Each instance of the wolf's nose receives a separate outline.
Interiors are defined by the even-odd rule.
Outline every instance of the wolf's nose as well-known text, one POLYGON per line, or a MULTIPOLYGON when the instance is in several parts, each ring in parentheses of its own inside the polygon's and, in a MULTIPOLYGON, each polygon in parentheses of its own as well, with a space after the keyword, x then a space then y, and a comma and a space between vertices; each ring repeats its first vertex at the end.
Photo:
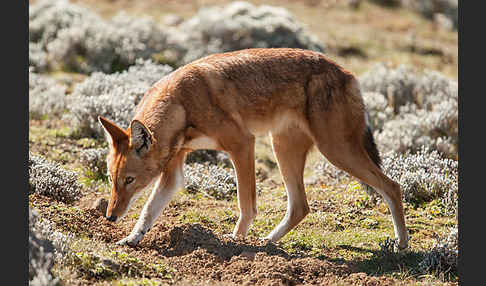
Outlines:
POLYGON ((110 216, 105 218, 109 221, 114 222, 115 222, 117 218, 117 216, 112 215, 110 216))

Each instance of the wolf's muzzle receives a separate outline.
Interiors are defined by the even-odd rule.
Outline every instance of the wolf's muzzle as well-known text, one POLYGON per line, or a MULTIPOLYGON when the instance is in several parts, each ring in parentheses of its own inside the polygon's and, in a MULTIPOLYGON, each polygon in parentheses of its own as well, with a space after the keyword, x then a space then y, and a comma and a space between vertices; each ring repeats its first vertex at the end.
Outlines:
POLYGON ((107 220, 111 222, 115 222, 117 218, 117 216, 112 215, 108 217, 106 217, 107 220))

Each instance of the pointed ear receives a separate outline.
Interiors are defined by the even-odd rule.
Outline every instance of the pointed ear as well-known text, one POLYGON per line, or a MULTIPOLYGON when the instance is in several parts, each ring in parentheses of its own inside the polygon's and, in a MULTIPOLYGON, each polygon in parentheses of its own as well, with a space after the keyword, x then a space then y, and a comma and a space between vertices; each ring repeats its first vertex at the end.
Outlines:
POLYGON ((131 122, 130 127, 130 144, 133 145, 138 155, 143 155, 147 153, 150 149, 152 145, 153 141, 153 136, 150 130, 140 121, 135 119, 131 122))
POLYGON ((124 130, 118 126, 116 124, 101 116, 98 116, 98 120, 103 127, 107 136, 107 138, 110 142, 110 144, 113 144, 123 139, 128 139, 128 133, 124 130))

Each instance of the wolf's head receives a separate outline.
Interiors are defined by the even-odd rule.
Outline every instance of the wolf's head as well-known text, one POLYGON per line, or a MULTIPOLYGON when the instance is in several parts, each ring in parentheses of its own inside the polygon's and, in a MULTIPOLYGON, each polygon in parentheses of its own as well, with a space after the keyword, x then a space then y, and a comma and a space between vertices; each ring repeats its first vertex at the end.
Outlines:
POLYGON ((114 222, 121 218, 125 215, 131 204, 142 192, 143 189, 152 183, 155 178, 157 178, 161 171, 160 160, 156 160, 157 156, 153 156, 155 139, 151 131, 141 122, 137 120, 133 120, 127 130, 124 130, 112 122, 100 116, 98 119, 105 130, 110 147, 110 151, 107 157, 108 174, 112 185, 111 196, 106 213, 106 219, 114 222))

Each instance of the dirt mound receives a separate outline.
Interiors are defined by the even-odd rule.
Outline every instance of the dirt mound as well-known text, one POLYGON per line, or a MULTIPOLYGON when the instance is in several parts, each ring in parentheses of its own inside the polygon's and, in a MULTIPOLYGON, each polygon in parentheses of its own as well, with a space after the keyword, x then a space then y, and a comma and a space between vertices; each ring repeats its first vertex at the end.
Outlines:
POLYGON ((344 265, 337 265, 326 261, 322 261, 314 258, 301 258, 287 259, 280 256, 270 255, 264 252, 250 253, 244 253, 237 256, 233 256, 229 261, 223 261, 217 256, 209 252, 205 249, 199 248, 191 253, 180 257, 174 257, 168 258, 169 264, 173 268, 184 272, 186 275, 200 277, 200 279, 221 282, 238 285, 275 285, 322 284, 337 275, 342 276, 347 276, 350 272, 348 267, 344 265))
POLYGON ((219 237, 210 230, 205 228, 198 224, 182 224, 168 227, 157 223, 140 244, 139 255, 146 256, 148 252, 153 257, 164 258, 167 264, 185 276, 194 276, 204 280, 242 285, 246 284, 257 285, 284 285, 311 284, 321 284, 336 276, 346 276, 352 271, 348 266, 308 257, 293 257, 273 243, 267 243, 256 238, 244 238, 233 239, 229 237, 219 237))
POLYGON ((162 255, 167 257, 180 256, 188 254, 200 248, 206 250, 210 253, 216 256, 222 261, 228 261, 233 257, 248 252, 264 252, 273 255, 279 255, 286 258, 290 257, 284 250, 280 249, 274 244, 268 244, 256 238, 241 238, 235 239, 228 237, 219 237, 210 230, 198 224, 178 224, 171 226, 169 230, 166 225, 156 224, 152 230, 147 234, 141 246, 145 246, 158 251, 162 255))

